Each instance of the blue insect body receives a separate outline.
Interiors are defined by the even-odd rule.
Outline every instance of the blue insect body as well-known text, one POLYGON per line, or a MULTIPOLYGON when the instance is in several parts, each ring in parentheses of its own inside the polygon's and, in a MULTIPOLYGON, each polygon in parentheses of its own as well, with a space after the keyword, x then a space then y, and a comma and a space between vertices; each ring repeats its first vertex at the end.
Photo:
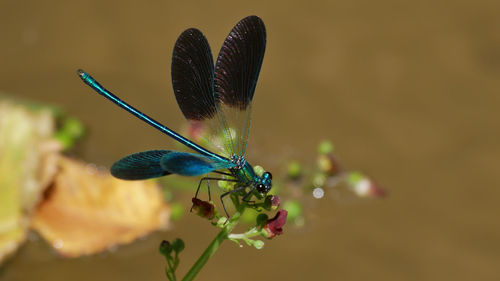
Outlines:
POLYGON ((182 112, 189 121, 201 122, 211 129, 214 136, 222 136, 223 147, 219 155, 187 139, 126 103, 107 90, 88 74, 82 70, 78 70, 78 74, 83 81, 97 92, 145 122, 196 152, 192 153, 163 150, 150 150, 129 155, 116 162, 111 168, 111 173, 117 178, 129 180, 148 179, 173 174, 188 176, 198 176, 213 172, 231 176, 231 178, 202 178, 198 187, 197 194, 203 180, 224 180, 239 183, 235 189, 220 195, 225 210, 222 198, 228 194, 250 188, 243 198, 246 202, 255 189, 261 194, 266 194, 272 187, 272 177, 269 171, 258 177, 253 168, 245 159, 251 116, 251 103, 264 55, 266 42, 266 32, 262 20, 256 16, 250 16, 241 20, 231 31, 221 47, 215 66, 207 40, 198 29, 190 28, 183 32, 178 38, 174 48, 172 62, 172 81, 175 97, 182 112))

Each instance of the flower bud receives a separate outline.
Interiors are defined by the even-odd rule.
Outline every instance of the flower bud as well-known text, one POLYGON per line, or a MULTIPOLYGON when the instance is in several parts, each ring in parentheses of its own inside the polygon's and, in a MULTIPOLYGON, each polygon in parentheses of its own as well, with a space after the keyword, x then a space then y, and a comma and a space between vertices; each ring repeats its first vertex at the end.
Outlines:
POLYGON ((331 154, 323 154, 318 156, 318 158, 317 163, 320 170, 324 173, 329 176, 334 176, 340 173, 341 169, 341 168, 336 158, 331 154))
POLYGON ((218 183, 219 188, 220 188, 225 192, 233 190, 235 186, 235 184, 236 183, 227 181, 221 180, 219 180, 218 183))
POLYGON ((334 146, 332 142, 328 141, 322 141, 318 146, 318 153, 321 154, 328 154, 333 152, 334 148, 334 146))
POLYGON ((274 195, 267 195, 264 202, 264 208, 267 210, 275 210, 279 207, 280 203, 280 199, 278 196, 274 195))
POLYGON ((355 194, 361 197, 383 197, 386 195, 386 191, 378 185, 372 180, 358 172, 352 172, 348 177, 348 182, 351 188, 355 194))
POLYGON ((163 240, 160 245, 159 250, 160 253, 164 256, 169 256, 172 251, 172 247, 169 241, 163 240))
POLYGON ((185 247, 184 241, 178 238, 174 240, 173 241, 171 245, 172 249, 177 253, 180 253, 185 247))
POLYGON ((299 179, 302 175, 303 171, 303 169, 300 163, 296 161, 292 161, 294 162, 290 162, 287 167, 287 175, 290 179, 295 180, 299 179))
POLYGON ((259 165, 255 165, 254 167, 253 165, 253 169, 257 176, 258 175, 259 177, 263 177, 262 176, 265 172, 264 168, 263 167, 259 165))
POLYGON ((254 240, 252 243, 255 248, 259 250, 263 248, 264 246, 264 242, 261 240, 254 240))

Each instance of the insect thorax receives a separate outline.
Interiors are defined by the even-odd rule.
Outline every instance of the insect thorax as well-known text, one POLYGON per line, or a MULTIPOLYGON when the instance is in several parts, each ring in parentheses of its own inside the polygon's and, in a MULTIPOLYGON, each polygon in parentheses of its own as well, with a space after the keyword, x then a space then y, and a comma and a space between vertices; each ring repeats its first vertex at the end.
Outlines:
POLYGON ((232 163, 236 165, 235 167, 230 169, 231 173, 239 180, 243 183, 246 184, 250 184, 254 182, 256 178, 256 176, 252 166, 245 160, 243 156, 232 155, 230 159, 232 163))
POLYGON ((239 156, 234 154, 230 157, 231 162, 235 164, 236 164, 235 170, 236 169, 241 169, 245 167, 247 163, 243 156, 239 156))

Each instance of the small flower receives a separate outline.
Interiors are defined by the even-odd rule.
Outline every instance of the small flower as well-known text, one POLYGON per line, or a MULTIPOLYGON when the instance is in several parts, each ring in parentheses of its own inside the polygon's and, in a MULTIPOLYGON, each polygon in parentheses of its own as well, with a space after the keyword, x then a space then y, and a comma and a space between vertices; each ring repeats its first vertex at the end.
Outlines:
POLYGON ((339 174, 342 170, 338 161, 332 154, 323 154, 318 156, 318 160, 317 161, 319 169, 324 173, 329 176, 335 176, 339 174))
POLYGON ((278 196, 274 195, 267 195, 264 202, 264 208, 267 210, 275 210, 279 207, 280 203, 280 199, 278 196))
POLYGON ((285 225, 287 217, 287 213, 289 213, 285 210, 279 210, 274 218, 267 220, 267 221, 262 231, 263 236, 270 239, 277 235, 282 235, 283 231, 282 227, 285 225))
POLYGON ((386 191, 372 181, 371 179, 365 178, 357 183, 353 188, 356 194, 361 197, 383 197, 386 195, 386 191))
POLYGON ((214 206, 210 202, 204 201, 201 200, 196 198, 192 198, 192 201, 193 205, 191 210, 194 210, 197 215, 204 218, 209 219, 209 220, 214 218, 215 214, 214 206))
POLYGON ((318 153, 323 155, 332 153, 334 149, 334 147, 333 143, 327 140, 323 141, 318 145, 318 153))
POLYGON ((324 174, 322 173, 318 173, 314 175, 312 181, 312 185, 315 187, 322 187, 326 184, 327 178, 328 177, 324 174))
POLYGON ((349 175, 348 180, 349 185, 356 195, 363 197, 373 197, 371 198, 383 197, 386 195, 386 191, 378 185, 372 180, 364 176, 357 172, 354 172, 349 175))

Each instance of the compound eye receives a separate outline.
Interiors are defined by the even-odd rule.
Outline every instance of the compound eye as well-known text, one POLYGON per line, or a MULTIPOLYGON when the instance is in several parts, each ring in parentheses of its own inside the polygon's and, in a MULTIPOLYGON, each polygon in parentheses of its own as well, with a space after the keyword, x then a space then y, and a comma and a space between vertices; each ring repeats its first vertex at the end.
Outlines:
POLYGON ((266 177, 270 179, 271 181, 272 179, 272 174, 269 172, 265 172, 264 175, 264 177, 266 177))
POLYGON ((261 183, 259 183, 256 187, 257 191, 260 193, 266 193, 266 189, 264 185, 261 183))

